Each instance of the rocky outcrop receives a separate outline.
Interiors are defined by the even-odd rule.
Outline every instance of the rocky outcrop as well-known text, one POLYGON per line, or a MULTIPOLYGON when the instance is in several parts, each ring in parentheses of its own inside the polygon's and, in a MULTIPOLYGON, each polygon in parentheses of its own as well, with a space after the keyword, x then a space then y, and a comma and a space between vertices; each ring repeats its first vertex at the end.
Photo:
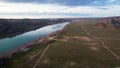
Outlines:
POLYGON ((107 18, 103 18, 99 19, 96 25, 98 26, 96 27, 103 27, 111 29, 119 29, 120 27, 120 17, 109 17, 107 18))

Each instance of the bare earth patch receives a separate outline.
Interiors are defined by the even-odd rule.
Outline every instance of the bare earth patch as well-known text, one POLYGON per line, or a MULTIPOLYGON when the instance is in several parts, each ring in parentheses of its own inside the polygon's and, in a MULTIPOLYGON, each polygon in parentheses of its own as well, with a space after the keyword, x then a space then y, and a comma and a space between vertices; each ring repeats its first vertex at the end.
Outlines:
POLYGON ((99 49, 95 47, 90 47, 91 50, 97 51, 99 49))
POLYGON ((76 64, 75 62, 70 62, 69 65, 72 66, 76 64))
POLYGON ((88 41, 92 41, 94 40, 89 37, 83 36, 78 38, 82 39, 80 40, 88 41))
POLYGON ((62 68, 68 68, 70 65, 70 67, 76 65, 76 63, 74 62, 68 62, 64 65, 66 66, 62 68))
POLYGON ((48 64, 49 62, 50 61, 46 59, 42 62, 45 64, 48 64))
POLYGON ((85 44, 88 44, 86 45, 93 46, 98 46, 98 43, 94 42, 90 42, 85 44))
POLYGON ((75 37, 64 36, 64 37, 66 40, 71 39, 77 39, 87 41, 93 41, 93 39, 89 37, 83 36, 73 36, 75 37))

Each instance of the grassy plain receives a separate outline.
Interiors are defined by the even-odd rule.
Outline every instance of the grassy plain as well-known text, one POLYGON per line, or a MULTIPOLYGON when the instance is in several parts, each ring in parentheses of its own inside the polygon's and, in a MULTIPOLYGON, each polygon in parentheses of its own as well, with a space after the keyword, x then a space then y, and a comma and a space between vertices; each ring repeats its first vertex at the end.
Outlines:
MULTIPOLYGON (((56 36, 58 37, 55 38, 55 42, 48 44, 49 46, 48 50, 45 53, 42 58, 38 63, 35 68, 115 68, 120 67, 120 59, 116 58, 111 52, 106 49, 98 39, 102 40, 109 49, 117 55, 120 56, 120 31, 118 30, 110 30, 106 28, 97 28, 95 25, 95 23, 85 23, 81 24, 81 22, 75 22, 69 24, 64 28, 64 32, 56 36), (89 36, 84 29, 81 27, 84 27, 90 34, 89 36), (94 38, 96 37, 97 39, 94 38)), ((9 66, 10 64, 11 68, 33 68, 33 67, 36 63, 40 57, 42 53, 47 45, 42 46, 41 44, 37 44, 37 45, 41 45, 40 46, 33 49, 29 52, 24 54, 24 55, 17 57, 16 57, 10 61, 11 63, 7 66, 9 66)))
POLYGON ((86 23, 82 25, 81 24, 80 22, 74 22, 76 23, 71 23, 68 25, 67 25, 63 34, 59 34, 57 38, 58 40, 55 42, 51 44, 48 50, 41 61, 39 63, 36 68, 115 68, 120 67, 120 60, 118 59, 110 52, 96 39, 93 37, 102 38, 102 41, 104 41, 105 45, 113 51, 116 55, 120 56, 120 40, 115 41, 117 40, 115 39, 120 39, 120 32, 116 30, 110 30, 106 28, 97 28, 95 25, 95 23, 86 23), (86 28, 91 35, 88 35, 82 28, 82 27, 86 28), (112 39, 113 40, 105 39, 108 38, 112 39))

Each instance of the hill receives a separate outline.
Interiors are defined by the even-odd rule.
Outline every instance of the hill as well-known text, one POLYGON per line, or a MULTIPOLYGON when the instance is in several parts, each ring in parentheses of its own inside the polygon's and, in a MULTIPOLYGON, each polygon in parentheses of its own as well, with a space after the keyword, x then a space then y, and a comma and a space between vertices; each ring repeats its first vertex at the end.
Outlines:
POLYGON ((109 17, 107 18, 103 18, 99 19, 98 23, 97 24, 98 27, 104 27, 112 29, 119 29, 120 27, 120 17, 109 17))
POLYGON ((0 19, 0 38, 9 37, 16 36, 14 35, 22 34, 22 33, 37 29, 41 27, 42 27, 53 24, 64 22, 67 20, 63 19, 0 19))
MULTIPOLYGON (((4 59, 2 59, 2 62, 1 67, 6 68, 24 68, 22 67, 29 68, 119 68, 120 66, 120 41, 120 31, 118 30, 113 30, 106 28, 100 28, 96 27, 96 21, 82 21, 79 19, 75 19, 72 23, 68 24, 63 30, 59 32, 55 35, 48 37, 44 38, 45 41, 41 42, 38 39, 37 43, 35 43, 33 44, 34 48, 27 52, 18 52, 14 54, 12 58, 4 59), (46 40, 49 40, 49 42, 46 42, 46 40)), ((94 20, 96 20, 95 18, 94 20)), ((107 20, 106 18, 105 20, 107 20)))

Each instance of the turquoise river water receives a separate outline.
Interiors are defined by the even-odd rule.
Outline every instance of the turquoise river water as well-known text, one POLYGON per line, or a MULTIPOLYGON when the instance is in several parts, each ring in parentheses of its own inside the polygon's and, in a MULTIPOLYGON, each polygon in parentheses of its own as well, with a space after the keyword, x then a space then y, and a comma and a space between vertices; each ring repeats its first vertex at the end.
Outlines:
POLYGON ((25 44, 26 44, 33 41, 34 40, 39 39, 37 38, 41 38, 54 32, 58 30, 60 30, 64 28, 64 26, 68 24, 68 22, 64 22, 66 23, 62 23, 51 25, 50 25, 40 28, 39 29, 27 32, 20 35, 19 35, 9 38, 0 39, 0 56, 4 55, 5 54, 9 53, 22 46, 25 44))

